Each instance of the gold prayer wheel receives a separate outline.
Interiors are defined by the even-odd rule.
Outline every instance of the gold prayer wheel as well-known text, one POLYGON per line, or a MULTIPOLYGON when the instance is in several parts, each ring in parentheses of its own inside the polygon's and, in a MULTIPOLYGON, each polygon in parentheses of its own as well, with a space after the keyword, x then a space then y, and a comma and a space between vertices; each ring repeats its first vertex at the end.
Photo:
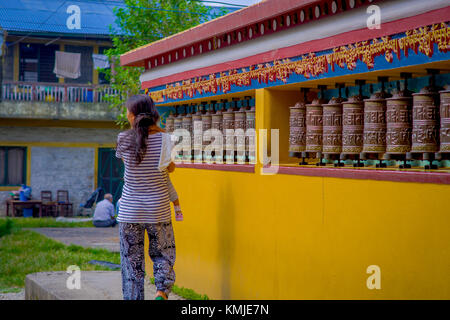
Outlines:
POLYGON ((446 85, 445 90, 439 92, 440 94, 440 125, 441 123, 440 130, 440 153, 450 153, 450 86, 446 85))
POLYGON ((439 94, 434 86, 427 86, 418 93, 413 94, 413 104, 412 137, 412 144, 411 153, 431 153, 439 151, 439 106, 438 104, 439 94))

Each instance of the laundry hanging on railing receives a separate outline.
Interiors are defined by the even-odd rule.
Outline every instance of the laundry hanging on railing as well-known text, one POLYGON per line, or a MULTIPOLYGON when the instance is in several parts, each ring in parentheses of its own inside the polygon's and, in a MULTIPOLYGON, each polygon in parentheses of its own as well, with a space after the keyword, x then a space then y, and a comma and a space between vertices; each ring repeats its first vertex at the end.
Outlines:
POLYGON ((92 54, 93 62, 94 69, 106 69, 110 67, 108 56, 101 54, 92 54))
POLYGON ((79 53, 64 52, 60 51, 55 51, 55 64, 53 72, 55 73, 57 77, 62 78, 67 78, 76 79, 81 76, 80 66, 81 58, 81 54, 79 53))

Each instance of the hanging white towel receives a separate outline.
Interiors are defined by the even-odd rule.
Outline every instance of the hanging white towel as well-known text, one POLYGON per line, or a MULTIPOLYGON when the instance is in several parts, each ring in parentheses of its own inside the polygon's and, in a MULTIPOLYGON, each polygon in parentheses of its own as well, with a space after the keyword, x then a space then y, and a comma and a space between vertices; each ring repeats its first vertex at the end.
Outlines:
POLYGON ((93 65, 95 69, 106 69, 110 67, 108 56, 101 54, 92 54, 93 61, 93 65))
POLYGON ((80 66, 81 58, 81 54, 79 53, 64 52, 60 51, 55 51, 55 64, 53 72, 55 73, 57 77, 62 78, 67 78, 76 79, 81 76, 80 66))

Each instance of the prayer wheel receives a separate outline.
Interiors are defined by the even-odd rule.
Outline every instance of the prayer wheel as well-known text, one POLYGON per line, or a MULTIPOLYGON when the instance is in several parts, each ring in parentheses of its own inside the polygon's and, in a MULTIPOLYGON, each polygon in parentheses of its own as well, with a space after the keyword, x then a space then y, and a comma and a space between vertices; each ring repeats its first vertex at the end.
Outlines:
MULTIPOLYGON (((211 143, 211 137, 212 119, 212 114, 214 111, 214 107, 216 103, 216 101, 212 101, 205 113, 201 116, 202 130, 203 135, 202 140, 202 150, 211 143)), ((207 153, 202 152, 203 156, 203 160, 206 160, 210 161, 211 159, 211 155, 207 153)))
POLYGON ((324 91, 326 88, 326 86, 319 86, 322 92, 321 94, 321 98, 314 99, 311 104, 306 104, 306 145, 305 152, 310 153, 316 154, 313 156, 319 158, 321 157, 317 154, 322 152, 323 138, 323 104, 326 104, 328 102, 324 98, 324 91))
POLYGON ((347 102, 343 102, 343 123, 342 152, 345 154, 360 154, 363 149, 364 119, 364 106, 363 97, 360 95, 350 97, 347 102))
POLYGON ((390 95, 384 91, 384 84, 388 79, 384 77, 380 77, 380 81, 382 82, 382 88, 380 92, 373 93, 370 98, 364 100, 364 124, 363 147, 363 153, 370 154, 375 154, 377 159, 386 152, 386 98, 390 97, 390 95))
MULTIPOLYGON (((343 112, 343 107, 342 103, 346 100, 342 98, 341 91, 345 85, 344 83, 337 83, 336 86, 339 90, 339 97, 333 97, 328 103, 323 105, 323 141, 322 152, 326 160, 338 160, 338 163, 335 163, 335 166, 345 166, 341 161, 343 120, 342 122, 343 112)), ((319 164, 319 166, 322 162, 322 159, 319 164)))
POLYGON ((439 151, 439 103, 438 105, 439 94, 434 86, 429 86, 424 88, 418 93, 413 94, 413 103, 412 144, 411 153, 431 153, 439 151))
MULTIPOLYGON (((393 97, 387 99, 386 120, 387 125, 386 140, 386 153, 394 155, 405 155, 411 151, 412 137, 412 98, 411 93, 407 88, 407 79, 405 79, 405 87, 403 91, 397 90, 393 97)), ((398 84, 398 90, 399 88, 399 82, 398 84)))
POLYGON ((441 122, 440 131, 440 153, 450 153, 450 87, 448 84, 443 91, 440 91, 440 124, 441 122))
POLYGON ((223 129, 223 112, 225 111, 226 103, 227 105, 227 100, 221 100, 221 103, 220 103, 216 105, 217 109, 215 113, 213 114, 212 115, 212 129, 215 129, 220 131, 221 133, 223 129))
POLYGON ((246 152, 248 160, 251 163, 255 163, 256 160, 255 149, 256 136, 255 131, 255 108, 254 101, 249 100, 248 105, 249 109, 245 111, 246 115, 246 136, 245 140, 246 148, 246 152))
POLYGON ((170 113, 168 117, 166 119, 166 123, 165 128, 166 126, 166 132, 169 133, 173 133, 174 129, 174 122, 177 115, 177 108, 175 105, 175 114, 171 112, 170 113))
MULTIPOLYGON (((193 154, 194 160, 198 162, 202 160, 202 140, 203 136, 202 121, 203 110, 202 109, 203 107, 199 105, 195 114, 192 115, 193 131, 193 154)), ((204 102, 201 103, 204 104, 204 102)))
POLYGON ((342 120, 343 112, 343 105, 344 99, 341 97, 335 97, 330 100, 328 104, 323 104, 323 145, 322 147, 323 153, 328 155, 335 154, 340 154, 342 151, 342 136, 343 124, 342 120))
POLYGON ((308 90, 305 88, 301 88, 304 95, 302 102, 298 102, 293 106, 289 108, 290 110, 289 127, 290 125, 289 146, 289 152, 290 156, 295 157, 301 157, 302 152, 304 152, 306 148, 306 108, 307 94, 308 90))
POLYGON ((236 141, 235 139, 236 147, 236 159, 238 163, 244 163, 246 159, 245 131, 246 129, 246 107, 247 101, 241 101, 241 107, 234 113, 235 121, 234 119, 235 125, 235 133, 236 141))
POLYGON ((187 113, 182 119, 182 128, 186 130, 191 138, 191 140, 184 143, 186 143, 185 145, 186 147, 189 151, 184 152, 183 160, 190 160, 192 159, 192 139, 193 135, 192 118, 192 113, 187 113))
POLYGON ((216 113, 212 114, 212 128, 214 131, 217 130, 219 131, 221 135, 222 141, 216 141, 215 137, 213 143, 218 146, 219 150, 215 150, 214 155, 214 160, 217 162, 221 163, 223 160, 224 141, 223 130, 223 113, 227 104, 227 100, 222 98, 221 103, 217 104, 217 108, 216 113))
POLYGON ((235 139, 234 136, 234 113, 236 110, 233 103, 231 107, 226 110, 222 113, 223 117, 224 142, 225 156, 225 160, 230 163, 230 162, 234 162, 235 139))
MULTIPOLYGON (((178 132, 177 131, 182 129, 183 128, 182 123, 183 118, 186 114, 187 107, 185 104, 184 108, 184 112, 177 115, 177 116, 174 120, 174 132, 178 132)), ((181 160, 183 158, 181 152, 176 157, 177 160, 181 160)), ((185 141, 180 138, 178 138, 178 141, 181 141, 181 143, 185 143, 185 141)))

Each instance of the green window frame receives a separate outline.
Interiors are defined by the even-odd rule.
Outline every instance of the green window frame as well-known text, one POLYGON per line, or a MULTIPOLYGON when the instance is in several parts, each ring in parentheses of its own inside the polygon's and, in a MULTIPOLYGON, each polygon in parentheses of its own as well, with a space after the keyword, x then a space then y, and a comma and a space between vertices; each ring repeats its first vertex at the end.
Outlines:
POLYGON ((14 146, 0 146, 0 151, 4 151, 4 155, 3 162, 0 167, 0 168, 3 167, 4 172, 3 177, 4 178, 0 180, 0 186, 9 186, 14 187, 19 186, 22 184, 26 184, 27 158, 27 149, 26 147, 14 146), (18 149, 23 151, 22 168, 21 167, 22 172, 22 176, 21 183, 19 184, 12 184, 8 183, 9 181, 9 165, 8 153, 12 150, 16 150, 18 149))

